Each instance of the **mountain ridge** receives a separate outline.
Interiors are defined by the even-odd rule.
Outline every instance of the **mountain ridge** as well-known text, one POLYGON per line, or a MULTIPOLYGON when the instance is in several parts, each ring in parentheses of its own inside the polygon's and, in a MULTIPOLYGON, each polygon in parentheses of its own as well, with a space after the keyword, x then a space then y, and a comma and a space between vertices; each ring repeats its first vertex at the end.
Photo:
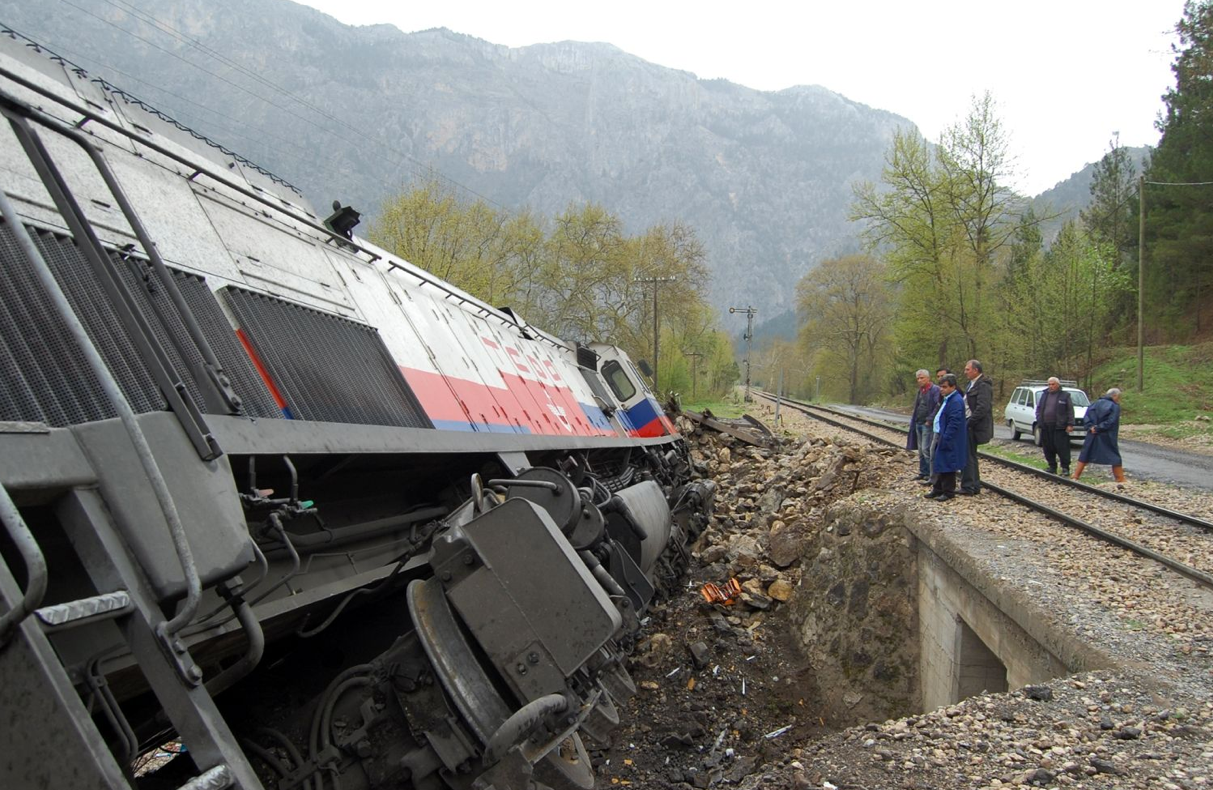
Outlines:
POLYGON ((679 220, 693 226, 707 251, 712 303, 723 313, 731 305, 752 304, 771 317, 794 307, 794 284, 820 260, 859 250, 855 227, 847 219, 853 183, 878 180, 894 130, 914 128, 909 120, 811 83, 765 92, 721 78, 706 79, 632 55, 607 42, 551 42, 512 48, 442 27, 407 33, 390 24, 348 26, 319 11, 284 0, 165 0, 140 18, 102 0, 74 0, 82 13, 48 14, 16 0, 0 0, 0 15, 11 24, 176 117, 297 185, 320 208, 337 199, 373 218, 386 198, 405 189, 411 179, 435 171, 510 212, 528 208, 552 217, 574 202, 599 202, 634 233, 657 222, 679 220))

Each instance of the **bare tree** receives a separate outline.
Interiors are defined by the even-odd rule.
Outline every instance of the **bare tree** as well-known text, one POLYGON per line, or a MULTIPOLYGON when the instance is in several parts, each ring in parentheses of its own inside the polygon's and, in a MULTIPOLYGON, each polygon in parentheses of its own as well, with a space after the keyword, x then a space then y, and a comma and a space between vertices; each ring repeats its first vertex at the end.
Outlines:
POLYGON ((852 255, 823 262, 801 280, 797 287, 798 306, 807 319, 802 331, 802 341, 809 347, 834 359, 846 369, 849 402, 857 404, 875 379, 874 373, 882 364, 883 350, 887 348, 893 310, 884 264, 867 255, 852 255))

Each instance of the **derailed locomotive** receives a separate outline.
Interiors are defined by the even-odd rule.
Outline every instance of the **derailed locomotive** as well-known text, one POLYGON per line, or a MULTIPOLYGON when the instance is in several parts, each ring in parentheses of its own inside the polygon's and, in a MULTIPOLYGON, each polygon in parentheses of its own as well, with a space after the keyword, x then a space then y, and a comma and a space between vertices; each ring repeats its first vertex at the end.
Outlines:
POLYGON ((171 740, 188 752, 146 781, 159 788, 589 788, 594 779, 582 736, 605 742, 632 687, 624 660, 651 600, 677 581, 711 504, 715 485, 694 475, 686 447, 624 353, 606 344, 567 344, 353 236, 350 208, 318 216, 289 185, 7 30, 0 38, 0 257, 0 744, 0 787, 141 787, 132 767, 140 755, 171 740))

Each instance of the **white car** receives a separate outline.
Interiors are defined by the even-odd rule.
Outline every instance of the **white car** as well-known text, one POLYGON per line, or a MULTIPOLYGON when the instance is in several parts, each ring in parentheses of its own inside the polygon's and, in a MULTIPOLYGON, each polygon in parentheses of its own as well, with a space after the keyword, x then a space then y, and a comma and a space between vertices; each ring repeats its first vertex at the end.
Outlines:
MULTIPOLYGON (((1005 422, 1011 430, 1013 440, 1019 440, 1024 433, 1032 434, 1035 444, 1041 447, 1043 439, 1040 430, 1036 423, 1036 404, 1041 392, 1047 389, 1047 381, 1030 381, 1024 383, 1015 389, 1004 411, 1005 422)), ((1072 441, 1081 441, 1085 438, 1086 430, 1083 424, 1083 419, 1090 402, 1086 393, 1076 386, 1076 382, 1063 382, 1062 389, 1071 393, 1075 416, 1075 425, 1070 437, 1072 441)))

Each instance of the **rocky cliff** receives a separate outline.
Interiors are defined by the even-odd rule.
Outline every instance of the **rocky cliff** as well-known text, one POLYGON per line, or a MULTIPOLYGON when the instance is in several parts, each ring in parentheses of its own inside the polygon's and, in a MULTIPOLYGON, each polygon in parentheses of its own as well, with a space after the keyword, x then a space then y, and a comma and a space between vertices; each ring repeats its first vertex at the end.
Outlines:
POLYGON ((427 166, 509 210, 528 206, 550 216, 574 201, 596 201, 623 218, 633 232, 661 220, 682 220, 694 226, 708 249, 715 305, 752 304, 771 317, 792 306, 794 282, 819 260, 855 249, 854 231, 846 219, 853 181, 878 178, 885 148, 903 118, 856 103, 817 85, 763 92, 646 62, 607 44, 560 42, 512 49, 442 29, 406 34, 391 26, 350 27, 311 9, 283 0, 165 0, 144 8, 101 0, 53 0, 54 9, 15 0, 0 1, 1 20, 293 182, 320 207, 337 198, 369 214, 427 166))

